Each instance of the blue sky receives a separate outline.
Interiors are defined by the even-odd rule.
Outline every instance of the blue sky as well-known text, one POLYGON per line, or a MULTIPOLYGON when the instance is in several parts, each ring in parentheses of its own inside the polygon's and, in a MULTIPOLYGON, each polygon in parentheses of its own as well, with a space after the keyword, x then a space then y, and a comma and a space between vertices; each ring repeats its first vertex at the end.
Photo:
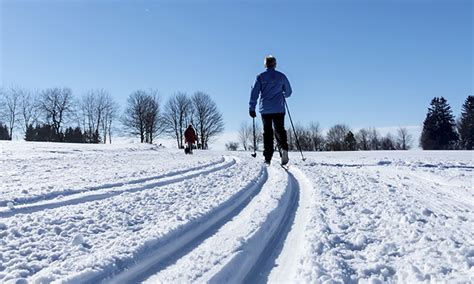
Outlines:
POLYGON ((445 96, 457 116, 467 95, 473 93, 473 1, 287 1, 46 1, 19 1, 1 0, 0 85, 7 87, 15 85, 33 89, 60 86, 70 86, 77 97, 92 88, 104 88, 110 91, 122 105, 130 93, 138 88, 159 90, 164 102, 173 92, 182 91, 192 94, 196 90, 205 91, 213 97, 224 115, 227 132, 236 131, 242 121, 248 120, 248 102, 250 87, 257 73, 263 71, 263 57, 270 53, 277 57, 279 69, 288 75, 295 94, 289 101, 293 119, 301 122, 318 121, 324 129, 336 123, 346 123, 355 128, 372 126, 381 127, 405 125, 421 125, 431 98, 435 96, 445 96))

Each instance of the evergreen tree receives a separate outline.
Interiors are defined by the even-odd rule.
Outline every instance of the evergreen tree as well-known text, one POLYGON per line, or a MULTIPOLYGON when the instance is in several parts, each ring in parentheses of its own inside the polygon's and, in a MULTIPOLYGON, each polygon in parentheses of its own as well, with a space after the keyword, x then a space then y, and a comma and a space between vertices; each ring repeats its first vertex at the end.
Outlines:
POLYGON ((462 149, 473 150, 474 142, 474 96, 468 96, 464 103, 462 107, 461 117, 459 121, 458 127, 458 131, 460 136, 460 145, 462 149))
POLYGON ((380 142, 380 146, 382 150, 395 150, 396 148, 396 143, 395 143, 393 138, 391 134, 389 133, 388 132, 387 136, 383 137, 380 142))
POLYGON ((32 124, 30 124, 27 129, 25 135, 25 141, 34 141, 57 142, 62 141, 72 143, 86 143, 85 136, 80 127, 73 128, 69 127, 63 132, 57 134, 55 130, 52 125, 47 124, 37 125, 34 128, 32 124))
POLYGON ((72 143, 74 139, 73 140, 73 135, 74 129, 72 127, 68 127, 68 129, 67 127, 64 133, 64 142, 71 143, 72 143))
POLYGON ((62 137, 62 133, 56 134, 56 132, 52 126, 48 124, 44 124, 42 125, 36 125, 35 130, 35 134, 36 140, 34 141, 45 141, 52 142, 61 141, 62 137))
MULTIPOLYGON (((76 127, 74 130, 73 134, 74 140, 73 142, 76 143, 85 143, 85 141, 83 133, 80 127, 76 127)), ((99 139, 98 141, 100 141, 99 139)), ((98 137, 98 134, 97 135, 98 137)))
POLYGON ((68 127, 65 132, 64 135, 64 142, 75 143, 84 143, 85 141, 84 135, 80 127, 72 128, 73 127, 68 127))
POLYGON ((10 137, 7 125, 2 125, 4 124, 0 123, 0 140, 10 140, 10 137))
POLYGON ((36 141, 37 137, 37 131, 36 133, 35 129, 32 124, 29 124, 27 130, 26 128, 25 137, 25 141, 36 141))
POLYGON ((345 137, 344 141, 345 145, 345 150, 351 151, 355 151, 357 147, 357 142, 353 133, 351 132, 353 131, 349 131, 345 137))
POLYGON ((444 97, 435 97, 431 102, 427 115, 423 124, 423 130, 420 139, 420 146, 425 150, 438 150, 453 149, 458 139, 458 136, 455 130, 455 120, 451 108, 444 97))

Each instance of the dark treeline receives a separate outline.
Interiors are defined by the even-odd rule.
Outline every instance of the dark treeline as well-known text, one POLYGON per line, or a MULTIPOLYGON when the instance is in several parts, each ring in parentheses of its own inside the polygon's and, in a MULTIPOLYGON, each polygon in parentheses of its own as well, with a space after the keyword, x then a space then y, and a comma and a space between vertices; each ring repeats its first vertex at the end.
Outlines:
POLYGON ((91 138, 87 137, 87 133, 83 132, 80 127, 73 128, 71 127, 66 128, 64 132, 60 132, 58 136, 55 130, 51 125, 47 124, 37 124, 34 128, 31 123, 26 132, 25 137, 25 141, 41 141, 58 142, 81 143, 96 143, 91 141, 96 141, 96 138, 91 138))
MULTIPOLYGON (((323 133, 318 123, 311 123, 307 126, 295 125, 295 131, 303 151, 341 151, 372 150, 409 150, 413 145, 413 138, 406 128, 401 127, 394 133, 389 133, 383 137, 375 128, 364 128, 355 132, 348 126, 344 124, 337 124, 330 128, 327 132, 323 133)), ((474 142, 474 96, 468 96, 463 105, 459 119, 455 121, 451 108, 443 97, 433 99, 427 113, 419 143, 420 147, 425 150, 436 150, 455 149, 472 150, 474 142)), ((228 143, 227 149, 232 150, 241 145, 244 150, 253 150, 253 132, 252 125, 243 122, 239 130, 239 142, 228 143)), ((298 149, 294 132, 289 128, 287 129, 289 149, 294 151, 298 149)), ((257 151, 261 144, 261 127, 257 127, 257 151)))
POLYGON ((118 107, 110 94, 102 89, 90 91, 79 98, 74 98, 71 88, 50 88, 39 91, 33 91, 16 87, 5 90, 0 90, 0 124, 6 123, 8 135, 8 140, 13 140, 14 131, 21 130, 26 141, 39 141, 85 143, 102 143, 111 142, 112 124, 118 114, 118 107))
MULTIPOLYGON (((344 151, 367 150, 406 150, 411 148, 412 137, 406 128, 398 128, 396 137, 390 133, 385 136, 381 136, 375 128, 367 128, 361 129, 355 133, 346 125, 342 124, 335 125, 328 130, 326 134, 323 133, 318 123, 311 123, 307 126, 295 125, 295 131, 299 141, 302 151, 344 151)), ((244 150, 253 150, 253 127, 243 123, 239 131, 239 145, 243 145, 244 150)), ((294 151, 298 150, 298 147, 295 136, 292 130, 287 130, 289 150, 294 151)), ((257 138, 257 150, 261 146, 262 140, 257 138)), ((235 144, 228 144, 234 146, 227 149, 235 148, 235 144)), ((261 131, 256 135, 261 136, 261 131)))
MULTIPOLYGON (((346 124, 337 124, 331 127, 324 136, 317 123, 313 123, 308 127, 295 126, 295 129, 302 149, 306 151, 336 151, 377 150, 407 150, 411 148, 412 138, 407 129, 402 127, 398 129, 396 135, 389 133, 383 137, 375 128, 363 128, 354 133, 346 124)), ((288 132, 289 146, 292 150, 297 150, 296 139, 293 133, 288 132)))
POLYGON ((66 142, 77 143, 112 143, 113 124, 120 118, 126 131, 139 138, 142 143, 153 143, 155 138, 162 134, 176 139, 178 149, 184 146, 183 133, 186 127, 192 123, 199 137, 198 148, 207 149, 210 141, 223 131, 224 127, 223 118, 215 103, 207 93, 197 91, 192 97, 184 93, 175 94, 165 103, 163 112, 160 98, 156 90, 137 90, 130 94, 123 114, 119 117, 119 107, 109 92, 103 89, 90 90, 78 98, 74 97, 71 88, 50 88, 39 91, 32 91, 18 87, 7 89, 0 89, 0 140, 12 140, 16 131, 21 130, 25 140, 32 141, 66 142))

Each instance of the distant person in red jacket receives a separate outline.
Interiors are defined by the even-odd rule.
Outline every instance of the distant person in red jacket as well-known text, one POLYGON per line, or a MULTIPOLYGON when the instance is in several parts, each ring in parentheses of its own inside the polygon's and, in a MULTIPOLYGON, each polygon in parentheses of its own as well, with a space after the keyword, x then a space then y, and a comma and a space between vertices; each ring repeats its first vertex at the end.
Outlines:
POLYGON ((192 154, 193 145, 196 141, 197 140, 196 135, 196 133, 191 123, 185 131, 184 134, 185 138, 185 142, 187 145, 185 152, 187 154, 192 154), (189 149, 187 152, 186 149, 189 149))

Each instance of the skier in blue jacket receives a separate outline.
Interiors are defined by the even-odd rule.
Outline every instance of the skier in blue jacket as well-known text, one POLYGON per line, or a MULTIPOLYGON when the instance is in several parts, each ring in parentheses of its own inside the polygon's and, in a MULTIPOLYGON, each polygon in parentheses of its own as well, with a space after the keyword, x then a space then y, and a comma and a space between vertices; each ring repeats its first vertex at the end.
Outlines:
POLYGON ((288 155, 288 147, 287 136, 284 124, 285 118, 285 104, 284 99, 291 96, 292 90, 289 82, 286 76, 282 73, 275 70, 276 66, 276 58, 270 55, 266 57, 264 63, 266 70, 258 75, 251 92, 249 107, 249 115, 253 118, 257 117, 255 111, 257 100, 260 95, 259 111, 262 117, 264 132, 264 152, 265 162, 269 165, 274 152, 273 137, 274 133, 281 152, 281 165, 287 164, 289 160, 288 155))

